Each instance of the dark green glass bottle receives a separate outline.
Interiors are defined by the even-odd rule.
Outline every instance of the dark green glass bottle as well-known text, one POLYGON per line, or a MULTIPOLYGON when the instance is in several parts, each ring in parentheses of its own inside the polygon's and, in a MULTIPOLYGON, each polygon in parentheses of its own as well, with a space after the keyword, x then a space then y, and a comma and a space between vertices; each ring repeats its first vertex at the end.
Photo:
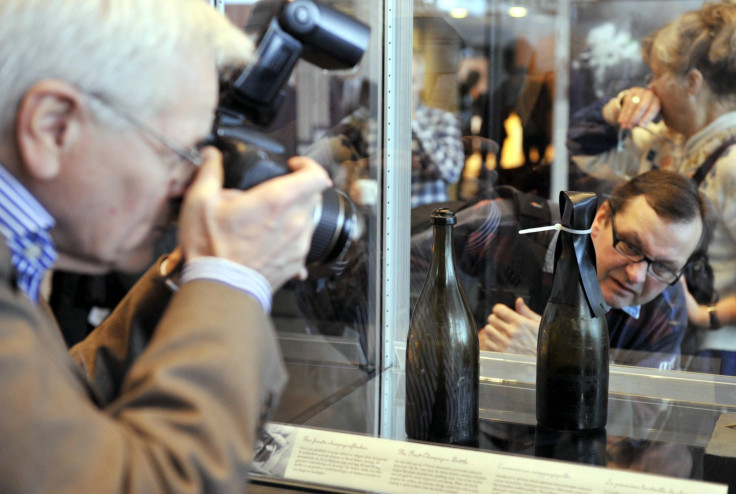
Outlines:
POLYGON ((411 439, 457 445, 478 446, 479 343, 473 316, 462 287, 457 279, 453 246, 453 226, 456 220, 454 212, 446 207, 432 211, 431 222, 434 226, 434 239, 429 270, 412 315, 407 341, 406 362, 406 393, 405 424, 407 436, 411 439))
MULTIPOLYGON (((555 254, 554 280, 551 293, 540 323, 537 353, 536 406, 537 423, 551 429, 565 431, 591 431, 605 428, 607 417, 609 366, 609 340, 605 314, 608 308, 603 298, 596 272, 595 253, 589 233, 571 233, 562 229, 559 234, 555 254)), ((560 195, 561 223, 563 227, 581 232, 590 228, 597 210, 597 198, 595 194, 563 191, 560 195)))

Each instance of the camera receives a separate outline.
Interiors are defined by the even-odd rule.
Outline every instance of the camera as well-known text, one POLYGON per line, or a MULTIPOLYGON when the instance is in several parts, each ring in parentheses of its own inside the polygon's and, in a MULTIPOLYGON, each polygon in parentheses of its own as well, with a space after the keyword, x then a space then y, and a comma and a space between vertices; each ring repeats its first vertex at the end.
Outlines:
MULTIPOLYGON (((349 69, 357 65, 368 46, 370 31, 366 25, 339 11, 311 0, 281 0, 277 2, 260 2, 261 9, 270 19, 257 44, 257 49, 251 62, 239 73, 221 84, 219 103, 213 128, 212 143, 222 151, 225 170, 225 187, 245 190, 264 181, 289 172, 288 168, 275 160, 273 156, 284 155, 284 148, 280 143, 269 138, 261 131, 273 121, 284 97, 284 88, 299 58, 326 70, 349 69)), ((321 203, 314 211, 315 228, 306 264, 322 264, 337 260, 358 233, 358 227, 356 207, 344 192, 334 188, 323 191, 321 203)))

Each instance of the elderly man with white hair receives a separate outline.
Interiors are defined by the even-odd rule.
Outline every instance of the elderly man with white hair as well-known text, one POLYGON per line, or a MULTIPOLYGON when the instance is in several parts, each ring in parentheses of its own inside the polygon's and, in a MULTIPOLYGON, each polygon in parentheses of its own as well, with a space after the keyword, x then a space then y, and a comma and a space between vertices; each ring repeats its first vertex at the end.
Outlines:
POLYGON ((246 36, 203 0, 0 0, 0 205, 0 492, 43 492, 244 492, 258 428, 285 383, 285 372, 268 315, 273 291, 295 276, 306 276, 305 261, 313 228, 311 209, 330 180, 320 166, 305 157, 290 160, 293 172, 245 191, 224 190, 221 152, 198 144, 209 134, 218 100, 219 78, 229 68, 245 66, 254 49, 246 36), (174 206, 183 198, 179 219, 180 247, 149 270, 103 326, 68 352, 40 288, 50 269, 95 273, 141 270, 150 260, 155 242, 174 206))

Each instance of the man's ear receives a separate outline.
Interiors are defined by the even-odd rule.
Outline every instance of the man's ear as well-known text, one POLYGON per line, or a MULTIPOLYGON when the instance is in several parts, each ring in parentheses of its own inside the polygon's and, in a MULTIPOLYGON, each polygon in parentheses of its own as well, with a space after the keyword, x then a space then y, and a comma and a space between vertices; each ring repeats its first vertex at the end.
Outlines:
POLYGON ((39 180, 49 180, 55 178, 60 172, 62 159, 73 147, 79 138, 83 104, 82 95, 74 86, 60 80, 44 80, 33 85, 25 94, 18 109, 16 130, 19 149, 27 173, 39 180))
POLYGON ((610 205, 608 201, 605 201, 598 209, 594 218, 593 222, 591 226, 591 236, 594 237, 600 234, 600 233, 606 226, 609 219, 610 213, 610 205))

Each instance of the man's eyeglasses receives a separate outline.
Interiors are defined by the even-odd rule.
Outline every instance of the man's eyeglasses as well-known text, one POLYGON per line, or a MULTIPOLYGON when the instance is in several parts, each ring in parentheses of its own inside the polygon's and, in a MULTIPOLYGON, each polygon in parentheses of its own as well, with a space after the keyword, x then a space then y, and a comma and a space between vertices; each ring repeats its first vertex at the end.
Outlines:
POLYGON ((616 230, 614 217, 616 213, 611 206, 611 216, 613 240, 613 246, 616 251, 623 256, 634 263, 648 262, 647 273, 659 281, 673 286, 679 279, 682 273, 678 272, 663 264, 648 257, 636 246, 626 241, 619 238, 616 230))
POLYGON ((126 111, 113 105, 103 96, 95 93, 85 92, 87 96, 96 101, 110 110, 144 133, 158 142, 183 160, 197 167, 201 165, 202 159, 199 149, 199 145, 194 147, 188 148, 183 147, 167 138, 141 121, 133 115, 126 111))

